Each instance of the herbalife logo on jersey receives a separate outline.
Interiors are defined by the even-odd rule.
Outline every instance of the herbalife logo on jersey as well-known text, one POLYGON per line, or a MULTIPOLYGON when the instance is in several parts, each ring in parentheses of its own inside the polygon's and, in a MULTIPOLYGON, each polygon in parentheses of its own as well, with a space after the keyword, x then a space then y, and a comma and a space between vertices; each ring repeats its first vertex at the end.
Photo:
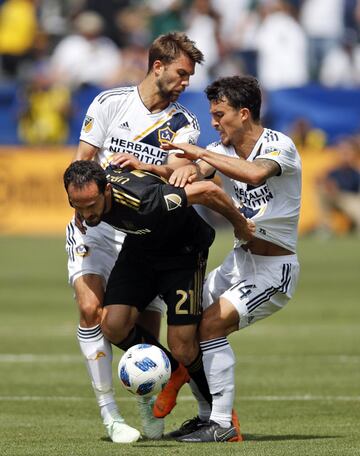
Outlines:
POLYGON ((245 206, 252 209, 259 209, 267 205, 270 200, 274 198, 273 194, 271 192, 266 184, 255 188, 248 189, 250 188, 246 189, 243 187, 234 186, 235 193, 239 201, 245 206))
POLYGON ((119 125, 119 128, 127 130, 130 130, 130 127, 128 122, 127 121, 119 125))
POLYGON ((177 194, 167 194, 169 195, 164 195, 165 203, 166 201, 167 210, 170 211, 177 209, 177 208, 182 206, 182 198, 177 194))

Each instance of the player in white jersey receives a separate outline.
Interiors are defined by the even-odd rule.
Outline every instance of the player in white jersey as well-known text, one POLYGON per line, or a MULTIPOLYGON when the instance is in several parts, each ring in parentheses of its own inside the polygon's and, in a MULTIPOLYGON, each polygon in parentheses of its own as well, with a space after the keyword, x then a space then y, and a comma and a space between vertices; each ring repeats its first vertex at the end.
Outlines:
MULTIPOLYGON (((194 72, 195 64, 203 62, 203 55, 185 34, 172 33, 158 37, 150 46, 148 74, 138 87, 122 87, 100 93, 89 107, 82 127, 79 146, 73 160, 96 160, 104 167, 110 163, 121 163, 121 156, 137 159, 155 168, 166 163, 165 175, 178 166, 188 163, 187 159, 180 159, 159 148, 164 141, 196 143, 200 132, 196 117, 176 101, 189 84, 190 77, 194 72)), ((67 228, 67 243, 69 280, 74 288, 80 314, 80 322, 77 335, 83 353, 104 424, 112 441, 122 443, 137 441, 140 436, 139 431, 127 425, 118 410, 115 400, 112 382, 112 356, 111 345, 104 337, 100 328, 102 304, 105 286, 124 240, 124 234, 103 223, 96 227, 84 227, 76 215, 67 228)), ((163 420, 155 419, 151 413, 152 401, 139 404, 144 434, 150 438, 161 438, 164 426, 163 420)), ((163 304, 158 297, 140 317, 139 324, 158 338, 163 304)), ((180 365, 177 370, 182 382, 188 381, 187 370, 180 365)))
MULTIPOLYGON (((244 215, 254 221, 256 226, 255 237, 244 245, 236 242, 233 250, 219 267, 210 273, 205 282, 203 304, 204 312, 199 331, 205 371, 212 397, 212 409, 203 409, 201 416, 195 418, 170 435, 180 441, 189 442, 233 441, 236 433, 236 423, 232 422, 232 408, 235 394, 234 381, 234 354, 226 338, 230 333, 248 326, 280 310, 292 296, 298 279, 299 267, 296 253, 297 233, 301 194, 301 164, 299 155, 291 139, 279 132, 264 128, 260 122, 261 93, 257 80, 251 76, 221 78, 209 85, 205 91, 210 102, 212 124, 220 133, 221 141, 210 145, 205 149, 186 144, 177 146, 189 160, 197 160, 198 170, 196 175, 190 175, 189 181, 211 175, 215 170, 220 172, 224 188, 244 215)), ((169 183, 176 182, 176 170, 169 183)))

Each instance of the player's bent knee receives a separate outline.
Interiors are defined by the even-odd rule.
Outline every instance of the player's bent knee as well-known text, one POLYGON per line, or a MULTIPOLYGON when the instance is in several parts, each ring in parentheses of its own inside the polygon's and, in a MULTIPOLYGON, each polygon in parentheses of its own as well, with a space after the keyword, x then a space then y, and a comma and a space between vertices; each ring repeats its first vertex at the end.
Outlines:
POLYGON ((199 332, 200 340, 207 340, 212 339, 216 337, 222 337, 221 330, 221 326, 218 325, 217 321, 210 317, 207 318, 204 316, 200 324, 199 328, 199 332))
POLYGON ((132 328, 127 325, 116 325, 112 323, 110 319, 104 318, 101 323, 101 328, 104 335, 110 342, 114 344, 118 344, 126 338, 132 328))
POLYGON ((196 355, 194 353, 191 357, 187 351, 183 351, 180 349, 174 349, 170 351, 172 352, 171 353, 176 360, 180 363, 186 366, 192 363, 196 355))
POLYGON ((201 341, 204 341, 227 336, 238 329, 239 319, 239 315, 235 307, 230 302, 225 299, 220 298, 220 301, 215 302, 204 311, 199 329, 199 336, 201 341))
POLYGON ((100 323, 102 308, 102 303, 104 291, 103 282, 103 278, 100 276, 92 274, 86 274, 77 278, 74 283, 74 287, 76 299, 80 314, 80 322, 81 326, 90 327, 94 326, 100 323))
POLYGON ((212 312, 207 312, 205 311, 202 318, 199 328, 199 335, 201 341, 206 340, 210 340, 215 338, 224 337, 226 334, 226 329, 224 323, 217 317, 216 313, 212 312))
POLYGON ((188 365, 192 363, 198 354, 199 350, 197 335, 197 325, 192 324, 190 325, 185 325, 181 326, 171 325, 168 328, 168 345, 172 354, 177 361, 185 365, 188 365))
POLYGON ((176 360, 186 366, 192 363, 196 357, 200 348, 192 342, 188 341, 184 342, 178 341, 177 343, 171 344, 169 342, 169 346, 171 353, 176 360))
POLYGON ((81 325, 83 326, 90 327, 94 326, 100 323, 101 317, 102 308, 100 307, 95 303, 87 303, 89 304, 81 305, 79 303, 79 309, 81 325))
POLYGON ((148 331, 158 340, 159 340, 162 315, 160 311, 149 310, 145 310, 138 316, 137 320, 137 324, 144 328, 148 331))
POLYGON ((123 341, 125 339, 126 339, 129 333, 129 329, 127 328, 110 328, 106 326, 102 325, 101 324, 101 328, 104 335, 107 340, 113 344, 117 345, 123 341))

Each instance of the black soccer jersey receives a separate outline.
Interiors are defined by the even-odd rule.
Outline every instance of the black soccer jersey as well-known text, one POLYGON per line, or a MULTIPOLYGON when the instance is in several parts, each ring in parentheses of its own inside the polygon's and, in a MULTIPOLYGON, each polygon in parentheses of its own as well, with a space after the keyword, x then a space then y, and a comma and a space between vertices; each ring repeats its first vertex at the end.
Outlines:
POLYGON ((189 252, 208 248, 214 240, 215 232, 198 214, 192 207, 187 207, 187 197, 184 189, 172 186, 164 179, 154 174, 145 171, 135 170, 131 171, 119 169, 106 168, 108 182, 112 184, 112 206, 110 211, 103 216, 103 221, 128 234, 125 243, 135 249, 146 250, 153 253, 170 255, 177 252, 189 252))

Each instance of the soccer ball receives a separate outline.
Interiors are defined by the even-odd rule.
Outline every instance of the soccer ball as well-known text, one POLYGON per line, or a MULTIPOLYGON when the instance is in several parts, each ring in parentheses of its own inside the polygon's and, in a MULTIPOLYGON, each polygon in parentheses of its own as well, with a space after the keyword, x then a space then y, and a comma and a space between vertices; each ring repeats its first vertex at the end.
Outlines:
POLYGON ((129 348, 124 354, 120 360, 118 367, 118 376, 123 387, 131 393, 144 397, 159 393, 167 383, 171 374, 171 369, 170 362, 166 354, 159 348, 153 345, 147 344, 138 344, 129 348))

